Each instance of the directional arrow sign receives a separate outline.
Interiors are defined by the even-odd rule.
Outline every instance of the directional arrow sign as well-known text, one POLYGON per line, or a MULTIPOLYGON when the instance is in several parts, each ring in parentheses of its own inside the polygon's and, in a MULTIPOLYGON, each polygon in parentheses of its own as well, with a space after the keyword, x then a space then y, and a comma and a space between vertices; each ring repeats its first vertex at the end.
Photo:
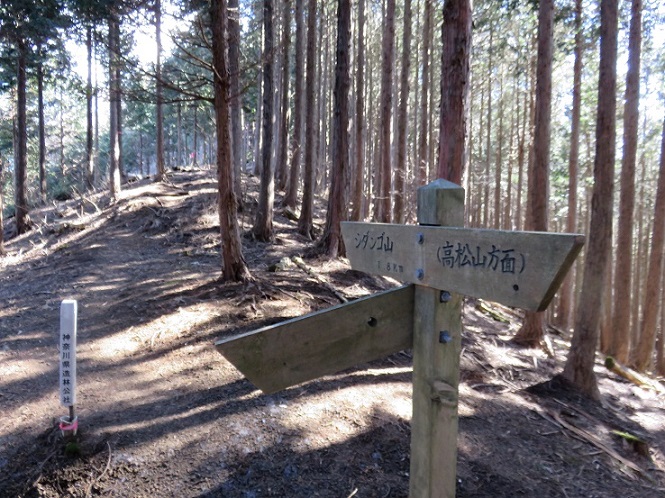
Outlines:
POLYGON ((215 347, 256 386, 266 393, 272 393, 291 386, 329 374, 412 347, 413 331, 414 287, 409 285, 374 295, 247 333, 216 342, 215 347))
POLYGON ((392 277, 399 280, 485 299, 516 307, 537 311, 545 310, 584 243, 583 235, 536 232, 523 232, 424 226, 344 222, 342 228, 346 249, 352 268, 369 273, 392 277))

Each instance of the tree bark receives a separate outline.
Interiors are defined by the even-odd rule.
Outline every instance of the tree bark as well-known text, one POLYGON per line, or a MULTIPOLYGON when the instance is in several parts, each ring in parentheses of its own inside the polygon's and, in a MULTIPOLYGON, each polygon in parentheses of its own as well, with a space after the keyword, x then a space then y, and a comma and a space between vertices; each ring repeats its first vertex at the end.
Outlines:
POLYGON ((365 23, 365 0, 358 0, 358 14, 356 76, 356 102, 355 111, 356 115, 355 132, 355 173, 353 187, 353 192, 352 209, 350 217, 351 221, 360 221, 363 214, 363 179, 365 170, 364 155, 365 154, 364 133, 365 122, 364 117, 364 75, 365 53, 364 25, 365 23))
MULTIPOLYGON (((656 346, 656 361, 655 370, 657 374, 661 376, 665 375, 665 306, 660 306, 660 324, 656 346)), ((665 299, 665 288, 662 284, 665 280, 665 276, 661 275, 661 296, 660 298, 661 304, 665 299)), ((2 244, 0 239, 0 255, 2 250, 2 244)), ((1 198, 0 200, 0 211, 2 207, 1 198)), ((2 227, 1 218, 0 220, 0 231, 2 227)))
MULTIPOLYGON (((539 4, 537 77, 536 82, 536 98, 534 140, 534 161, 530 172, 531 179, 529 183, 528 199, 530 215, 528 229, 535 231, 547 231, 548 227, 549 179, 549 160, 551 115, 552 77, 554 0, 541 0, 539 4)), ((545 317, 544 313, 526 311, 524 323, 513 339, 515 343, 530 347, 536 347, 544 337, 545 331, 545 317)))
POLYGON ((230 88, 229 68, 227 58, 227 44, 226 31, 228 24, 228 14, 226 0, 212 0, 211 4, 213 64, 215 68, 214 77, 214 102, 216 121, 217 143, 218 208, 219 212, 222 256, 222 280, 241 281, 251 278, 243 256, 238 224, 237 202, 233 184, 234 168, 232 157, 229 98, 230 88))
MULTIPOLYGON (((254 148, 254 162, 253 175, 259 175, 262 167, 261 155, 262 141, 262 126, 263 104, 263 86, 259 82, 257 96, 258 107, 255 113, 254 148)), ((260 73, 258 73, 256 78, 260 79, 260 73)))
POLYGON ((262 155, 262 164, 259 201, 253 232, 254 237, 260 241, 267 242, 272 240, 273 236, 274 171, 273 164, 271 160, 273 141, 273 128, 272 124, 273 114, 273 80, 274 76, 273 67, 273 0, 264 0, 263 9, 264 42, 263 61, 263 117, 262 128, 263 132, 262 155))
POLYGON ((43 93, 44 87, 44 79, 43 62, 42 58, 45 54, 42 53, 41 46, 38 49, 40 59, 38 63, 37 72, 38 100, 38 124, 39 146, 39 183, 40 195, 42 202, 46 201, 47 188, 46 179, 46 147, 45 130, 44 107, 44 97, 43 93))
POLYGON ((242 152, 242 119, 239 71, 240 41, 239 0, 228 0, 228 52, 229 62, 231 121, 232 150, 233 154, 234 186, 236 200, 241 211, 243 206, 242 197, 241 176, 245 158, 242 152))
POLYGON ((322 193, 328 184, 328 160, 332 144, 329 138, 329 124, 332 112, 332 94, 329 83, 329 75, 333 72, 330 54, 330 40, 332 36, 330 31, 327 14, 326 3, 322 3, 318 26, 318 37, 319 43, 317 73, 317 103, 314 107, 316 114, 315 121, 315 139, 317 143, 314 164, 314 193, 322 193))
POLYGON ((4 184, 4 159, 0 155, 0 257, 6 254, 4 247, 4 220, 3 216, 4 204, 3 188, 4 184))
POLYGON ((612 212, 616 127, 615 115, 616 105, 616 75, 618 12, 618 0, 601 0, 600 55, 595 157, 594 162, 594 182, 591 206, 591 217, 584 268, 584 274, 574 332, 568 356, 563 372, 563 376, 590 398, 599 399, 600 396, 593 368, 599 332, 599 324, 604 287, 607 262, 612 235, 612 212))
POLYGON ((441 81, 441 97, 438 158, 438 176, 461 186, 466 150, 466 126, 472 30, 472 0, 445 0, 443 8, 443 18, 442 37, 443 43, 441 81))
MULTIPOLYGON (((568 189, 567 222, 566 228, 568 233, 573 233, 577 231, 577 197, 580 127, 581 105, 581 82, 583 49, 582 16, 582 0, 575 0, 575 36, 573 88, 573 95, 571 117, 571 133, 568 172, 568 189)), ((560 303, 557 318, 558 325, 566 330, 570 327, 572 315, 573 295, 573 284, 575 280, 574 265, 562 286, 560 293, 560 303)))
POLYGON ((176 163, 178 166, 182 166, 185 164, 185 160, 183 158, 183 152, 182 119, 182 106, 181 102, 178 102, 177 105, 176 130, 177 138, 177 159, 176 163))
POLYGON ((291 141, 291 164, 289 174, 289 179, 283 203, 282 205, 295 209, 297 202, 297 195, 300 176, 300 166, 302 154, 301 146, 302 142, 303 95, 304 75, 304 52, 303 48, 304 40, 304 18, 303 14, 304 6, 304 0, 296 0, 295 10, 296 24, 295 59, 295 78, 294 101, 294 129, 291 141))
MULTIPOLYGON (((302 204, 298 224, 298 230, 300 234, 313 240, 313 181, 314 165, 316 152, 315 143, 315 118, 317 113, 311 109, 306 115, 306 133, 304 167, 303 190, 302 204)), ((316 41, 316 0, 309 0, 308 4, 306 68, 306 101, 314 107, 314 100, 316 81, 315 59, 316 41)))
POLYGON ((109 182, 111 199, 116 200, 116 199, 121 190, 120 169, 119 158, 120 160, 119 121, 119 117, 118 113, 119 103, 118 73, 116 67, 119 63, 119 57, 115 34, 118 27, 118 23, 115 13, 110 13, 108 20, 109 82, 109 117, 110 121, 109 130, 109 182))
MULTIPOLYGON (((524 168, 526 152, 526 137, 528 133, 527 128, 527 117, 530 113, 530 108, 527 104, 527 91, 524 92, 523 99, 523 108, 521 128, 521 132, 518 138, 518 176, 515 205, 515 218, 514 225, 517 231, 518 230, 522 229, 522 206, 524 175, 524 168)), ((528 86, 529 77, 525 76, 525 82, 528 86)))
POLYGON ((192 104, 193 110, 193 116, 194 120, 193 127, 193 141, 192 154, 193 158, 192 165, 197 168, 198 164, 198 152, 199 148, 198 143, 199 132, 198 117, 198 107, 197 103, 192 104))
POLYGON ((122 75, 121 38, 120 19, 119 15, 116 19, 114 34, 115 34, 114 44, 116 51, 115 77, 116 93, 117 98, 115 102, 117 109, 116 113, 117 119, 117 164, 120 180, 124 184, 127 180, 126 173, 124 169, 124 159, 122 142, 123 138, 122 101, 122 75))
POLYGON ((95 172, 94 138, 93 135, 93 95, 92 69, 93 44, 92 37, 92 25, 88 24, 86 31, 87 67, 86 100, 86 175, 85 179, 87 188, 91 190, 94 186, 95 172))
POLYGON ((19 235, 28 231, 30 224, 26 194, 27 168, 27 107, 26 82, 27 49, 26 42, 20 38, 17 43, 18 58, 17 63, 17 113, 15 135, 16 144, 15 149, 15 215, 17 230, 19 235))
POLYGON ((656 329, 659 307, 659 290, 661 282, 663 255, 663 250, 665 239, 665 119, 663 125, 658 183, 653 221, 653 229, 651 241, 651 249, 649 257, 649 268, 647 273, 646 288, 639 340, 633 353, 631 363, 637 370, 643 372, 652 367, 652 363, 656 334, 656 329))
POLYGON ((417 186, 424 186, 427 181, 428 158, 427 155, 427 145, 429 136, 428 119, 428 104, 430 60, 430 49, 432 37, 432 21, 433 11, 432 0, 425 0, 424 12, 423 35, 424 39, 422 47, 422 75, 420 122, 418 142, 418 157, 417 186))
POLYGON ((163 86, 161 78, 161 57, 162 53, 161 32, 161 0, 155 0, 154 6, 156 41, 157 48, 155 69, 156 73, 156 174, 155 181, 160 182, 165 179, 164 146, 163 117, 163 86))
POLYGON ((500 97, 498 103, 499 107, 498 114, 498 132, 496 152, 494 192, 494 220, 493 225, 495 229, 501 229, 501 201, 502 203, 501 190, 502 164, 503 160, 503 132, 504 110, 504 88, 503 90, 504 78, 503 71, 500 69, 499 80, 499 91, 500 97))
MULTIPOLYGON (((487 101, 486 143, 486 148, 483 191, 484 189, 484 196, 482 200, 483 212, 483 226, 488 229, 490 225, 490 172, 492 145, 492 126, 493 114, 492 110, 493 94, 493 85, 492 70, 487 70, 487 89, 486 93, 487 101)), ((490 19, 489 31, 488 67, 493 69, 493 64, 494 46, 493 42, 494 30, 493 21, 490 19)))
POLYGON ((380 180, 378 221, 387 223, 391 222, 391 129, 392 97, 392 82, 393 76, 395 25, 395 0, 386 0, 386 7, 383 25, 381 84, 381 93, 380 100, 381 104, 380 133, 380 180))
POLYGON ((278 186, 280 190, 284 191, 287 185, 288 151, 289 146, 288 142, 289 112, 289 86, 290 74, 289 51, 291 36, 291 9, 290 0, 284 0, 283 40, 281 49, 283 54, 282 75, 282 83, 280 125, 280 133, 279 150, 277 170, 278 186))
POLYGON ((340 222, 346 219, 345 188, 346 184, 346 177, 349 166, 349 108, 351 16, 351 0, 338 0, 337 15, 337 36, 335 72, 333 125, 331 183, 328 200, 328 205, 325 228, 319 245, 324 253, 331 257, 344 256, 346 252, 341 232, 340 222))
POLYGON ((393 219, 395 223, 401 224, 404 223, 404 216, 405 204, 404 200, 407 165, 407 113, 409 93, 409 74, 411 62, 411 29, 412 17, 411 0, 404 0, 404 20, 402 44, 401 72, 400 77, 400 93, 397 124, 397 149, 395 171, 395 186, 393 219))
POLYGON ((639 105, 642 14, 642 0, 631 0, 631 19, 629 37, 628 69, 626 77, 623 136, 623 153, 621 171, 621 183, 616 261, 614 287, 614 298, 612 322, 612 340, 609 351, 619 363, 628 363, 631 348, 630 319, 631 306, 626 304, 627 290, 631 288, 633 250, 633 236, 635 193, 635 176, 639 114, 639 105))

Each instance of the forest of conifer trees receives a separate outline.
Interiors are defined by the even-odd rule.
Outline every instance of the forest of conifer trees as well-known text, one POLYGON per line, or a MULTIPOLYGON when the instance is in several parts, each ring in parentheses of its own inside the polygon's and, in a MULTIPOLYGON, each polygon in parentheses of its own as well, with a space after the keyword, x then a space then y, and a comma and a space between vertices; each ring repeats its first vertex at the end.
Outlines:
MULTIPOLYGON (((272 222, 276 191, 284 194, 283 206, 299 218, 299 230, 322 254, 345 255, 338 222, 349 219, 414 224, 416 188, 442 175, 466 188, 466 226, 521 230, 544 230, 587 234, 587 249, 542 320, 570 334, 637 370, 665 373, 665 295, 662 284, 663 232, 665 228, 665 110, 665 10, 659 0, 558 0, 538 2, 499 1, 463 1, 404 0, 311 1, 43 0, 28 2, 7 0, 0 7, 0 207, 0 244, 31 229, 30 211, 37 206, 98 189, 115 197, 132 178, 148 176, 163 182, 172 170, 193 167, 217 169, 224 278, 232 281, 252 278, 243 258, 236 212, 248 209, 243 181, 250 176, 260 177, 260 195, 251 232, 255 239, 270 242, 277 234, 272 222), (311 200, 318 194, 328 199, 326 223, 315 230, 311 200), (541 46, 543 36, 549 37, 549 52, 541 46), (550 23, 550 34, 541 33, 546 21, 550 23)), ((571 358, 563 375, 585 384, 575 373, 585 362, 571 358)), ((541 340, 531 333, 523 344, 541 340)))

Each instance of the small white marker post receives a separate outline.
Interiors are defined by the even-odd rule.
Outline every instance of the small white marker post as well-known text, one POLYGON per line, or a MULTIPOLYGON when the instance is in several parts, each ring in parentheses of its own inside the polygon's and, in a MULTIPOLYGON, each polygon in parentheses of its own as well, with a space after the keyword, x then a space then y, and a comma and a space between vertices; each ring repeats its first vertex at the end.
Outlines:
POLYGON ((77 300, 63 300, 61 304, 60 313, 59 359, 60 361, 59 384, 60 388, 60 403, 64 406, 69 407, 69 416, 64 416, 60 418, 60 426, 63 436, 67 437, 76 435, 78 427, 78 421, 75 414, 76 394, 76 360, 77 328, 77 300))

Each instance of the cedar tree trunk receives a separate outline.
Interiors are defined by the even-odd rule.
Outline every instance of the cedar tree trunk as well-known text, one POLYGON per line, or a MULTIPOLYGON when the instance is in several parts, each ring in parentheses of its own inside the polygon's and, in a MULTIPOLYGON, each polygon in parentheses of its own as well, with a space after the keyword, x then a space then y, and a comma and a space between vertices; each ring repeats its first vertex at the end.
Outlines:
POLYGON ((349 113, 350 63, 351 16, 351 0, 338 0, 337 17, 337 34, 334 97, 332 134, 332 153, 331 182, 325 228, 319 244, 323 252, 330 257, 345 256, 345 246, 342 238, 340 222, 346 219, 345 189, 346 179, 349 163, 349 113))
POLYGON ((26 53, 27 49, 25 41, 19 40, 17 43, 18 54, 17 75, 17 118, 15 134, 16 143, 15 148, 15 216, 18 235, 24 233, 29 229, 30 223, 26 195, 27 165, 27 115, 26 76, 26 53))
MULTIPOLYGON (((312 239, 314 238, 313 229, 313 181, 314 163, 316 154, 315 143, 315 118, 316 114, 312 108, 306 115, 306 134, 302 205, 298 225, 298 230, 300 234, 312 239)), ((313 107, 316 81, 315 61, 316 37, 316 10, 317 0, 309 0, 308 5, 307 39, 306 100, 313 107)))
POLYGON ((629 38, 628 69, 626 77, 623 136, 623 153, 621 171, 621 182, 616 260, 614 286, 614 302, 611 310, 612 314, 610 354, 614 356, 618 362, 625 364, 629 361, 631 344, 630 323, 631 306, 626 304, 626 290, 631 289, 632 268, 633 228, 635 197, 635 176, 639 112, 639 104, 642 13, 642 0, 632 0, 629 38))
POLYGON ((562 375, 585 394, 594 399, 599 399, 600 395, 593 369, 599 333, 599 325, 606 274, 607 263, 612 237, 612 215, 616 127, 616 71, 618 16, 618 0, 601 0, 600 55, 596 139, 596 149, 594 163, 594 182, 591 206, 591 216, 581 293, 571 346, 562 375))
POLYGON ((643 313, 638 344, 634 351, 631 363, 638 371, 645 371, 651 367, 655 341, 658 312, 660 303, 660 291, 664 242, 665 236, 665 119, 663 125, 660 163, 652 236, 643 313))
POLYGON ((273 59, 273 0, 264 0, 263 5, 264 46, 263 57, 263 104, 262 127, 263 132, 261 180, 260 185, 259 202, 254 226, 252 231, 255 238, 260 241, 267 242, 272 241, 273 235, 274 172, 273 163, 271 159, 273 143, 273 128, 272 124, 273 114, 273 78, 274 74, 273 59))
POLYGON ((304 4, 304 0, 296 0, 295 10, 296 22, 295 59, 295 78, 294 101, 294 127, 293 136, 291 142, 291 163, 289 175, 289 179, 283 202, 283 206, 293 209, 296 207, 300 172, 302 133, 303 101, 304 69, 304 52, 303 48, 304 40, 304 21, 303 16, 304 4))
POLYGON ((465 158, 466 125, 472 31, 472 0, 445 0, 443 10, 442 40, 443 44, 442 59, 440 120, 437 175, 441 177, 461 186, 465 158))
MULTIPOLYGON (((548 231, 549 165, 552 81, 553 32, 554 10, 554 0, 541 0, 539 6, 538 45, 538 55, 536 85, 536 100, 534 138, 534 159, 531 171, 531 180, 529 184, 528 198, 530 215, 529 220, 529 229, 536 231, 548 231)), ((529 347, 536 347, 544 337, 545 329, 545 313, 526 311, 524 323, 513 339, 515 343, 529 347)))
POLYGON ((222 256, 222 280, 241 281, 251 278, 243 257, 238 225, 237 201, 233 183, 234 169, 232 157, 230 122, 229 95, 230 87, 227 57, 227 42, 226 33, 228 18, 226 0, 212 0, 211 5, 213 63, 215 68, 214 77, 214 103, 216 119, 217 145, 218 205, 219 210, 222 256))

